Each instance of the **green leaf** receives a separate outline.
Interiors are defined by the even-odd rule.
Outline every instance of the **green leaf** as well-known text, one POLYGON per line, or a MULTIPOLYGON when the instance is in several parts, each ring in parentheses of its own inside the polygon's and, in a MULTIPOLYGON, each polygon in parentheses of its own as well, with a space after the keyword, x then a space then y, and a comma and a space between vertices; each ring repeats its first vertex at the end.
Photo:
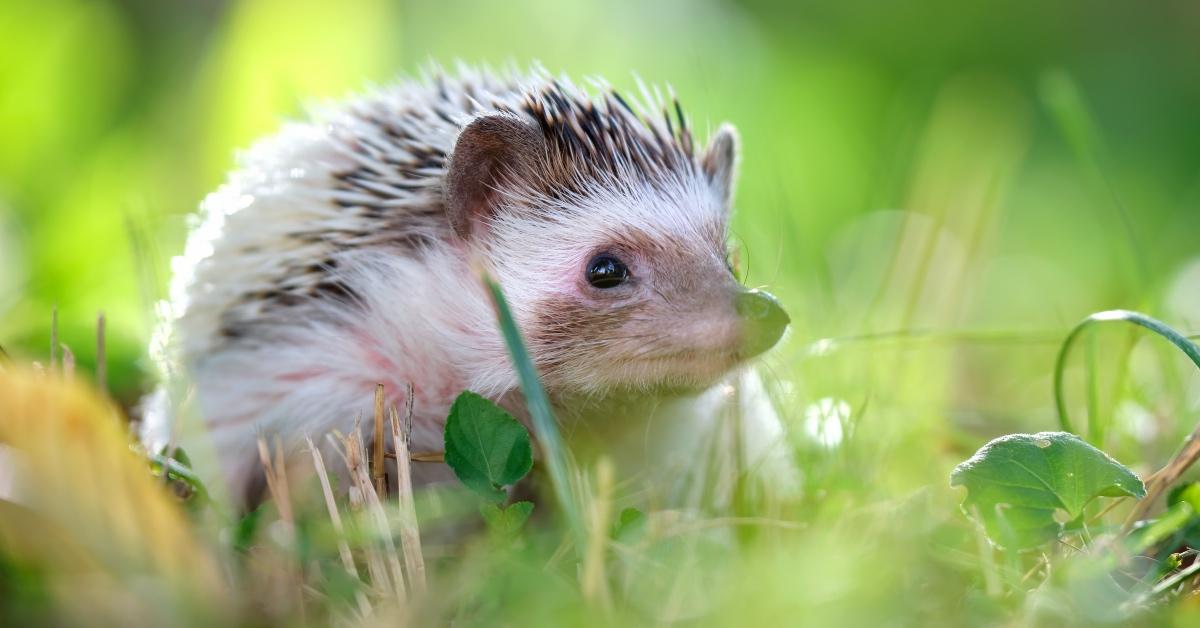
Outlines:
POLYGON ((487 503, 481 506, 480 511, 489 529, 502 536, 514 536, 524 525, 529 518, 534 508, 534 504, 529 501, 520 501, 503 508, 496 504, 487 503))
POLYGON ((1194 482, 1188 482, 1173 487, 1168 493, 1166 501, 1168 506, 1173 506, 1181 502, 1185 502, 1191 505, 1196 512, 1200 512, 1200 483, 1194 482))
POLYGON ((1196 520, 1196 512, 1188 501, 1181 501, 1175 503, 1171 506, 1157 518, 1146 522, 1132 530, 1126 540, 1126 544, 1131 554, 1140 554, 1174 536, 1196 520))
POLYGON ((622 510, 614 527, 613 534, 613 538, 619 541, 626 542, 632 542, 640 539, 645 533, 647 527, 648 517, 641 511, 633 507, 629 507, 622 510))
POLYGON ((255 509, 245 514, 233 527, 233 549, 241 554, 248 551, 259 533, 266 504, 261 504, 255 509))
POLYGON ((514 484, 527 474, 532 466, 532 447, 528 431, 508 413, 492 402, 475 393, 463 391, 451 407, 445 427, 445 461, 464 485, 497 504, 507 497, 501 487, 514 484))
POLYGON ((1061 432, 1044 432, 1036 434, 1014 434, 995 439, 983 447, 972 457, 955 468, 951 475, 951 486, 965 486, 969 491, 961 506, 965 513, 979 517, 993 542, 1010 549, 1028 549, 1057 538, 1064 526, 1055 516, 1056 511, 1065 511, 1067 521, 1079 518, 1088 502, 1098 496, 1121 496, 1144 497, 1145 489, 1140 479, 1128 469, 1104 453, 1072 434, 1061 432))

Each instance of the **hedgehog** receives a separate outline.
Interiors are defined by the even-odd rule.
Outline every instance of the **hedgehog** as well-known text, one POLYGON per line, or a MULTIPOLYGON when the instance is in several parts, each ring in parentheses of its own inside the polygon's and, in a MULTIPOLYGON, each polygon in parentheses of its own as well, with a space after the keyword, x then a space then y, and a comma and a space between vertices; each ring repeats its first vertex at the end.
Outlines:
MULTIPOLYGON (((677 99, 643 87, 640 98, 627 98, 598 79, 585 88, 539 69, 501 73, 462 67, 452 74, 435 69, 344 103, 315 108, 306 121, 286 123, 278 133, 251 146, 223 185, 204 200, 183 254, 172 262, 173 280, 155 346, 168 378, 186 381, 194 412, 201 418, 231 492, 252 502, 262 483, 257 438, 270 434, 295 453, 307 436, 354 429, 355 416, 369 416, 375 384, 383 383, 389 405, 404 406, 410 385, 414 410, 412 449, 439 451, 447 410, 460 391, 471 390, 511 408, 522 407, 518 380, 480 274, 485 273, 500 285, 548 394, 565 417, 576 406, 603 400, 651 397, 707 390, 778 342, 790 320, 773 295, 741 285, 729 261, 729 222, 738 154, 738 135, 724 124, 700 147, 677 99)), ((147 443, 173 438, 165 385, 144 422, 147 443)), ((440 477, 445 469, 416 474, 421 483, 440 477)))

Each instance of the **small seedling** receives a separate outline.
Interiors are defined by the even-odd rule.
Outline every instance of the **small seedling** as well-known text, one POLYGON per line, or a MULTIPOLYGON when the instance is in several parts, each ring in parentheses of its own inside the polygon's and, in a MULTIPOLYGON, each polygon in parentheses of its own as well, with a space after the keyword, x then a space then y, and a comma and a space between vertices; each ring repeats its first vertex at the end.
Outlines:
POLYGON ((445 460, 462 483, 486 501, 480 508, 481 514, 490 529, 502 536, 514 536, 527 520, 534 507, 532 502, 524 501, 515 503, 506 507, 502 505, 507 497, 505 488, 518 482, 528 474, 532 467, 532 444, 528 431, 506 411, 483 397, 469 391, 463 391, 452 405, 445 427, 445 460))
POLYGON ((491 502, 500 504, 506 497, 504 487, 513 485, 527 474, 532 466, 532 447, 528 431, 508 413, 494 403, 475 393, 465 391, 459 395, 450 409, 445 428, 445 461, 464 485, 491 502))
POLYGON ((488 527, 492 532, 501 537, 513 537, 519 532, 529 518, 534 508, 534 504, 529 501, 520 501, 503 508, 496 504, 488 503, 481 506, 480 511, 488 527))

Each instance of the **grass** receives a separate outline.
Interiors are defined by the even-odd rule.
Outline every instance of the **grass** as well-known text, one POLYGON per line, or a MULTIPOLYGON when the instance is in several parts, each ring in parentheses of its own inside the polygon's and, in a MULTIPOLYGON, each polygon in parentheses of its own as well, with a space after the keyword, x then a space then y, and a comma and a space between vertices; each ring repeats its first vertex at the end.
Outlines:
MULTIPOLYGON (((489 283, 529 403, 544 472, 540 503, 554 505, 559 514, 503 529, 477 513, 470 492, 460 488, 413 492, 409 479, 412 454, 405 443, 411 409, 379 408, 367 432, 390 432, 393 451, 367 451, 361 432, 309 436, 310 465, 299 474, 277 444, 259 441, 271 499, 261 509, 238 518, 210 501, 182 453, 168 458, 131 452, 118 410, 72 372, 65 359, 36 373, 10 364, 0 374, 0 442, 7 444, 5 463, 21 465, 20 492, 4 501, 0 527, 0 610, 7 619, 121 624, 136 616, 174 625, 248 624, 424 625, 429 622, 609 625, 629 623, 790 623, 788 617, 866 626, 887 620, 933 624, 1144 621, 1190 616, 1190 605, 1161 604, 1162 599, 1185 600, 1196 581, 1191 538, 1200 532, 1200 507, 1166 506, 1165 496, 1200 455, 1194 436, 1161 471, 1148 476, 1148 496, 1132 506, 1117 500, 1102 511, 1090 507, 1086 526, 1068 525, 1057 541, 1034 552, 999 549, 958 508, 944 481, 895 498, 871 488, 872 465, 863 455, 865 416, 842 417, 846 437, 839 443, 786 436, 800 472, 816 476, 819 489, 789 494, 742 456, 731 467, 702 462, 709 482, 733 481, 739 488, 735 501, 701 500, 686 510, 658 509, 621 484, 611 460, 602 456, 591 470, 574 463, 498 287, 489 283), (388 497, 375 461, 395 460, 397 485, 388 497), (328 439, 339 460, 326 461, 312 437, 328 439), (135 582, 154 582, 155 596, 130 594, 135 582), (857 486, 850 474, 866 475, 857 486)), ((1070 348, 1088 327, 1102 321, 1126 321, 1159 333, 1196 361, 1196 345, 1160 321, 1132 312, 1105 312, 1090 317, 1064 337, 1055 371, 1056 395, 1064 428, 1070 428, 1062 384, 1070 348)), ((923 334, 886 334, 881 342, 927 337, 923 334)), ((995 334, 965 334, 967 339, 995 340, 995 334)))
MULTIPOLYGON (((1059 423, 1063 430, 1070 432, 1074 431, 1069 415, 1064 390, 1064 379, 1067 361, 1071 348, 1083 332, 1095 324, 1106 322, 1126 322, 1146 329, 1164 338, 1185 354, 1192 363, 1200 370, 1200 350, 1189 338, 1162 322, 1141 313, 1121 310, 1115 310, 1092 314, 1070 331, 1063 342, 1056 360, 1054 372, 1054 395, 1059 418, 1059 423)), ((1093 442, 1103 442, 1102 436, 1092 429, 1093 442)), ((1089 376, 1089 388, 1094 387, 1094 381, 1089 376)), ((1094 407, 1096 403, 1092 402, 1088 405, 1094 407)))
POLYGON ((540 447, 557 503, 577 545, 584 540, 582 516, 571 471, 570 455, 564 446, 553 411, 499 284, 486 275, 483 280, 488 289, 497 313, 500 327, 518 375, 520 385, 531 415, 540 447))
POLYGON ((53 2, 8 21, 30 35, 4 39, 13 57, 40 61, 13 66, 14 99, 0 115, 11 140, 0 151, 0 469, 17 462, 19 492, 0 500, 0 624, 217 625, 1074 625, 1195 623, 1199 530, 1192 498, 1197 421, 1193 337, 1170 330, 1196 331, 1194 313, 1178 297, 1195 291, 1183 272, 1194 257, 1194 106, 1183 47, 1194 31, 1182 16, 1087 6, 1070 15, 940 3, 881 14, 779 3, 709 3, 672 15, 668 31, 639 5, 527 2, 469 16, 414 4, 365 3, 351 16, 341 7, 276 3, 289 19, 247 1, 171 23, 144 7, 92 3, 93 21, 71 21, 70 2, 53 2), (705 429, 703 455, 655 476, 631 467, 625 442, 597 458, 571 455, 580 427, 558 425, 511 324, 504 325, 542 449, 532 474, 537 504, 528 520, 481 511, 477 496, 463 486, 410 492, 401 469, 443 460, 441 452, 405 452, 406 409, 380 407, 358 434, 307 434, 312 445, 290 466, 264 441, 273 499, 245 516, 208 496, 185 452, 131 452, 123 411, 147 389, 139 363, 167 263, 152 250, 176 251, 185 213, 221 178, 233 149, 272 129, 301 93, 335 98, 427 58, 540 58, 573 74, 601 73, 620 84, 631 68, 680 88, 698 121, 732 119, 743 132, 745 150, 735 226, 754 262, 744 281, 776 290, 793 314, 794 334, 758 366, 783 429, 771 438, 794 477, 772 472, 752 450, 737 406, 705 429), (995 436, 1075 428, 1146 482, 1147 498, 1097 498, 1052 541, 1024 552, 1000 549, 948 481, 952 469, 995 436), (1112 326, 1084 313, 1135 308, 1112 326), (365 439, 389 433, 395 450, 365 450, 365 439), (388 494, 380 496, 381 467, 395 465, 388 494), (689 499, 679 508, 661 496, 681 486, 689 499), (974 19, 1004 28, 973 32, 974 19), (85 95, 118 94, 107 105, 85 95), (135 243, 132 267, 122 235, 135 243))

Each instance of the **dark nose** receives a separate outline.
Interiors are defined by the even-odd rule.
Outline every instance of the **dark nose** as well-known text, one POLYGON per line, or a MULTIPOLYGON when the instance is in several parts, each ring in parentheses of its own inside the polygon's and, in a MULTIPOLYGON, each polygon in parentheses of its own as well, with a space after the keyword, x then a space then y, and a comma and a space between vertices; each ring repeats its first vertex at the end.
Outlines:
POLYGON ((751 357, 761 354, 775 345, 790 322, 790 318, 773 295, 764 291, 754 289, 740 292, 735 298, 736 311, 742 320, 743 329, 742 340, 742 353, 744 357, 751 357))

